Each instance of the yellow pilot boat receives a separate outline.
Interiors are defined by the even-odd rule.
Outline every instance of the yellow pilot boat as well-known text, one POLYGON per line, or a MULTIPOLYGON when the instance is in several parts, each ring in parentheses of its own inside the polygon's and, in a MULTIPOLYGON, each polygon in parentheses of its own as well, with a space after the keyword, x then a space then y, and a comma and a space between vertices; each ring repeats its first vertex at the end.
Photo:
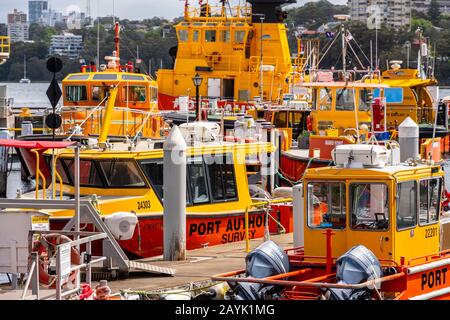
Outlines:
POLYGON ((294 236, 294 248, 286 250, 289 267, 286 272, 268 274, 260 279, 242 276, 242 270, 212 277, 216 281, 227 281, 238 296, 257 300, 267 285, 277 286, 276 299, 308 300, 448 300, 450 296, 450 281, 448 273, 450 266, 450 218, 442 214, 441 202, 444 182, 444 173, 441 166, 425 162, 400 162, 398 156, 399 148, 394 146, 390 149, 377 145, 360 145, 338 146, 334 152, 334 160, 337 165, 332 167, 307 170, 301 185, 296 188, 294 199, 298 205, 295 209, 297 214, 295 223, 298 227, 294 236))
POLYGON ((264 101, 281 101, 283 93, 287 93, 289 89, 289 77, 293 70, 284 20, 285 16, 281 8, 284 4, 295 3, 295 0, 277 0, 273 1, 257 0, 248 0, 246 5, 229 8, 226 1, 221 1, 222 6, 215 6, 205 3, 198 8, 191 7, 186 0, 184 19, 175 26, 179 44, 170 51, 174 64, 172 69, 160 69, 157 75, 160 109, 177 109, 175 102, 179 96, 195 97, 195 88, 192 79, 198 73, 204 80, 199 89, 199 93, 203 98, 218 99, 220 105, 231 104, 247 104, 257 97, 264 101))

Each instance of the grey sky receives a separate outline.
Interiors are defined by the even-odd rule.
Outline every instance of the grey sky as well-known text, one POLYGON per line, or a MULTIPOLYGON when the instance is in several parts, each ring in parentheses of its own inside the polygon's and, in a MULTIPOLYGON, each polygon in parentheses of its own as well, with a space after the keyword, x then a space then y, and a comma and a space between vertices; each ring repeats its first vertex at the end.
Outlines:
MULTIPOLYGON (((113 11, 113 1, 115 4, 115 14, 121 18, 136 19, 150 18, 155 16, 168 18, 170 19, 183 15, 184 1, 182 0, 95 0, 91 0, 91 11, 93 16, 97 15, 98 2, 100 8, 99 13, 101 16, 112 15, 113 11)), ((28 0, 0 0, 0 22, 5 22, 7 13, 11 12, 16 8, 28 14, 28 0)), ((51 7, 61 12, 65 12, 69 6, 77 6, 81 11, 85 11, 87 0, 50 0, 51 7)), ((330 2, 337 4, 345 4, 348 0, 331 0, 330 2)), ((309 0, 297 0, 299 6, 309 0)), ((190 0, 191 5, 199 1, 197 0, 190 0)), ((238 0, 231 0, 232 3, 238 3, 238 0)), ((210 0, 210 3, 214 3, 214 0, 210 0)))

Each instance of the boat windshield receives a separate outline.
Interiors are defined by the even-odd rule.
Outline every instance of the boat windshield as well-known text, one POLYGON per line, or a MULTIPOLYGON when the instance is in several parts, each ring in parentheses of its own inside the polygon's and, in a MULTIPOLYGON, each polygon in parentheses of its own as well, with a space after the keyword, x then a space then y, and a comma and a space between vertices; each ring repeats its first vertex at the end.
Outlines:
POLYGON ((351 220, 351 228, 354 230, 387 230, 389 227, 389 211, 388 190, 386 185, 381 183, 354 183, 350 185, 350 202, 351 206, 350 210, 351 220))
POLYGON ((354 89, 343 88, 341 89, 337 89, 336 92, 336 110, 339 111, 353 111, 355 103, 354 98, 354 89))
POLYGON ((425 225, 434 223, 438 221, 440 206, 440 200, 442 179, 438 178, 423 180, 420 181, 419 220, 419 225, 425 225))
POLYGON ((308 184, 308 207, 308 226, 311 228, 322 228, 345 229, 346 223, 346 187, 344 183, 334 182, 312 182, 308 184))
POLYGON ((82 85, 83 86, 79 86, 73 85, 75 86, 66 86, 65 88, 65 92, 66 100, 70 102, 85 101, 87 100, 87 90, 86 86, 82 85))

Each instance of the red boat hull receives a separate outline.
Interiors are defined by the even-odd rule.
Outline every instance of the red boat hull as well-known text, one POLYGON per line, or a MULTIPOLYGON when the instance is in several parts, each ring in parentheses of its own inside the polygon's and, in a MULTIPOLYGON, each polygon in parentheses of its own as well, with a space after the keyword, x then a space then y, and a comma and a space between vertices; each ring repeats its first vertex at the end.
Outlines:
MULTIPOLYGON (((186 221, 187 250, 191 250, 205 247, 242 241, 245 240, 245 218, 244 213, 238 213, 234 214, 188 215, 186 221)), ((141 216, 132 239, 118 242, 122 248, 131 259, 152 257, 163 254, 163 222, 162 215, 157 216, 141 216)), ((273 208, 272 216, 282 225, 287 233, 292 232, 292 205, 278 205, 273 208)), ((265 219, 265 213, 261 212, 249 213, 249 233, 250 239, 259 238, 264 237, 265 219)), ((61 219, 51 220, 51 230, 57 230, 62 229, 69 220, 61 219)), ((269 218, 269 233, 276 233, 280 231, 280 226, 273 220, 269 218)), ((93 243, 93 255, 101 255, 101 242, 93 243)), ((92 230, 92 226, 87 226, 82 230, 87 231, 92 230)))

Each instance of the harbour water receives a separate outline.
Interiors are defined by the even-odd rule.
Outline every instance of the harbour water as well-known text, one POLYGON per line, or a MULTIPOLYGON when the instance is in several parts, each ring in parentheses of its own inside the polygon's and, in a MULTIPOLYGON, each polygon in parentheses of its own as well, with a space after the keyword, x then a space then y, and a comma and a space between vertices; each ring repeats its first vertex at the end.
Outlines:
MULTIPOLYGON (((50 104, 46 95, 46 91, 49 85, 48 83, 34 83, 30 84, 8 83, 2 83, 8 85, 8 97, 14 98, 14 108, 20 108, 27 107, 31 109, 36 108, 43 108, 50 107, 50 104)), ((12 170, 8 178, 8 189, 7 198, 15 198, 17 194, 17 190, 20 189, 23 193, 33 189, 34 185, 33 182, 25 183, 21 182, 20 166, 17 162, 12 165, 12 170)), ((444 170, 447 169, 445 178, 447 187, 450 185, 450 157, 449 155, 444 164, 444 170)), ((450 89, 440 89, 440 98, 447 96, 450 96, 450 89)), ((8 278, 4 275, 0 274, 0 284, 3 283, 8 282, 8 278)))

